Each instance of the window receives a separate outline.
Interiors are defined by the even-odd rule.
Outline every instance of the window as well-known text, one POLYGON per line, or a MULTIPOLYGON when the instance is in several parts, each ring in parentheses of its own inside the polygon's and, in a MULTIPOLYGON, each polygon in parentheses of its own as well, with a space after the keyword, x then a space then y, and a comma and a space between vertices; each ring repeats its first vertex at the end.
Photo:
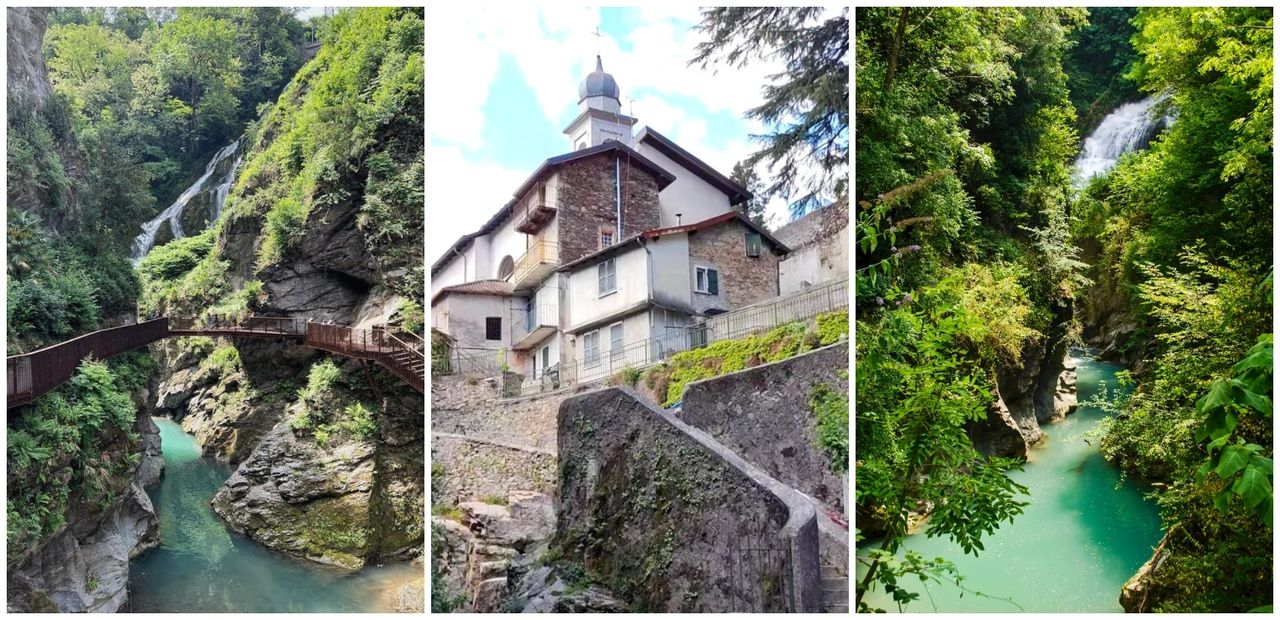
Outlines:
POLYGON ((544 372, 549 367, 550 363, 549 361, 550 359, 549 353, 550 349, 550 345, 546 345, 541 348, 542 364, 542 368, 544 372))
POLYGON ((486 317, 486 340, 502 340, 502 322, 501 317, 486 317))
POLYGON ((599 331, 594 331, 585 335, 583 339, 585 363, 586 366, 593 366, 599 363, 600 359, 599 342, 599 331))
POLYGON ((752 232, 746 234, 746 255, 749 257, 760 257, 762 250, 762 237, 760 234, 752 232))
POLYGON ((718 271, 714 269, 703 267, 695 267, 695 291, 701 293, 715 295, 719 295, 718 284, 718 271))
POLYGON ((501 260, 497 276, 501 280, 506 280, 511 276, 514 270, 514 262, 511 256, 507 255, 501 260))
POLYGON ((598 293, 600 297, 616 291, 616 268, 615 259, 611 258, 599 264, 597 268, 598 274, 598 293))
POLYGON ((602 249, 613 245, 615 240, 615 232, 613 227, 601 227, 599 239, 600 243, 600 248, 602 249))
POLYGON ((610 351, 612 360, 620 360, 623 356, 623 326, 620 322, 610 327, 610 351))

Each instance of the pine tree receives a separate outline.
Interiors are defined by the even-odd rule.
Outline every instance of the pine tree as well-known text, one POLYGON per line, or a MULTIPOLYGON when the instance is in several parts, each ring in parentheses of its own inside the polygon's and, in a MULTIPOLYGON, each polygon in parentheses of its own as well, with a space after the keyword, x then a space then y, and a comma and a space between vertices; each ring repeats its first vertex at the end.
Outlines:
POLYGON ((751 168, 764 161, 775 176, 764 188, 761 199, 778 196, 788 199, 794 218, 833 198, 847 196, 848 152, 849 40, 848 11, 823 16, 823 8, 768 7, 722 7, 705 9, 697 29, 708 37, 698 45, 692 63, 706 68, 714 63, 737 69, 752 61, 778 59, 787 67, 784 72, 771 76, 771 81, 763 86, 764 103, 747 111, 746 117, 761 121, 769 129, 767 134, 752 136, 763 145, 745 161, 751 168))

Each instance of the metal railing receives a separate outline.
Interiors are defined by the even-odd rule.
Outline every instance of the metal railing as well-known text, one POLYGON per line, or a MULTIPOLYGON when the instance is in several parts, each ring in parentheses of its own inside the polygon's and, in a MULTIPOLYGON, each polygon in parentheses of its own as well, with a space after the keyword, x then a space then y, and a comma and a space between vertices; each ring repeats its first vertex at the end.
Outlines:
POLYGON ((311 347, 354 358, 371 360, 383 366, 420 392, 424 392, 425 386, 424 368, 425 362, 423 353, 384 328, 355 328, 339 325, 308 322, 306 326, 305 343, 311 347))
POLYGON ((559 263, 558 245, 539 236, 524 254, 515 263, 512 279, 512 283, 518 286, 522 281, 544 265, 555 265, 559 263))
POLYGON ((460 348, 455 347, 447 349, 432 349, 432 375, 450 375, 455 374, 474 377, 493 376, 500 373, 502 366, 499 356, 503 354, 501 350, 472 348, 460 348))
POLYGON ((530 334, 542 327, 548 327, 557 328, 560 319, 558 304, 539 304, 532 307, 525 307, 513 308, 511 313, 512 337, 513 345, 519 343, 530 334))
POLYGON ((848 280, 841 280, 806 291, 746 307, 709 318, 689 327, 672 327, 660 336, 633 343, 615 351, 604 350, 590 363, 585 359, 576 360, 562 369, 562 382, 567 385, 586 383, 609 378, 627 368, 641 369, 669 358, 677 353, 705 346, 720 341, 739 338, 752 334, 767 331, 789 323, 808 320, 820 314, 848 308, 848 280))
POLYGON ((160 318, 135 324, 100 330, 29 353, 7 357, 7 395, 9 408, 30 403, 68 381, 74 374, 82 361, 87 358, 104 359, 142 347, 169 336, 168 319, 160 318))
POLYGON ((85 358, 105 359, 155 342, 169 336, 214 336, 301 339, 305 345, 350 357, 371 360, 383 366, 421 393, 425 393, 425 345, 422 339, 411 333, 384 326, 357 328, 312 322, 305 318, 225 315, 211 314, 198 317, 163 317, 121 327, 103 329, 29 353, 7 357, 7 408, 30 403, 69 380, 85 358))

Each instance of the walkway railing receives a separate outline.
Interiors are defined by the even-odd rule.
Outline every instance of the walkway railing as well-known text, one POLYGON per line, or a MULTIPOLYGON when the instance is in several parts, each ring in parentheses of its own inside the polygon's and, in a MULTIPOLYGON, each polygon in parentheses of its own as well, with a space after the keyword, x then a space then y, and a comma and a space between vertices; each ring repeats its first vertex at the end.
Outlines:
POLYGON ((169 336, 168 319, 160 318, 135 324, 96 331, 29 353, 7 357, 7 386, 8 408, 30 403, 69 380, 73 376, 81 361, 87 358, 104 359, 136 349, 169 336))
POLYGON ((425 347, 423 341, 415 335, 385 327, 359 328, 312 322, 305 318, 219 315, 208 315, 200 317, 159 318, 121 327, 100 330, 26 354, 7 357, 7 407, 11 408, 30 403, 69 380, 85 358, 104 359, 142 347, 170 336, 218 336, 269 339, 287 338, 299 340, 307 346, 354 358, 371 360, 383 366, 420 393, 425 391, 425 347))

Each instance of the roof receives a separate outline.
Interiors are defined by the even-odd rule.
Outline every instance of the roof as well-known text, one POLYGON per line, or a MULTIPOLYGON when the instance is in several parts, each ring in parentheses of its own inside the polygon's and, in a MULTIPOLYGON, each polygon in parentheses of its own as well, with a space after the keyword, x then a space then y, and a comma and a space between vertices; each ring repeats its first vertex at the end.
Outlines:
POLYGON ((582 81, 579 87, 580 102, 590 97, 601 96, 619 100, 620 90, 613 76, 603 70, 601 57, 597 54, 597 62, 595 70, 582 81))
POLYGON ((496 296, 513 296, 514 288, 512 284, 504 280, 485 279, 444 287, 431 297, 433 305, 439 298, 447 293, 496 296))
POLYGON ((649 144, 658 151, 694 173, 697 176, 728 196, 732 206, 752 199, 752 193, 722 174, 660 133, 647 126, 636 136, 636 142, 649 144))
POLYGON ((676 180, 674 175, 620 142, 610 141, 603 144, 567 153, 545 160, 515 191, 512 199, 506 204, 476 232, 461 237, 432 264, 431 275, 435 275, 447 264, 454 254, 464 251, 477 238, 493 232, 507 219, 519 198, 544 176, 564 165, 612 151, 616 151, 626 156, 630 160, 657 178, 659 192, 676 180))
POLYGON ((635 234, 615 244, 584 256, 561 267, 556 271, 566 272, 616 254, 626 246, 643 244, 644 240, 655 239, 669 235, 683 233, 693 233, 737 220, 752 231, 760 235, 773 249, 776 254, 785 254, 790 251, 788 247, 779 241, 765 229, 757 225, 738 211, 734 210, 702 221, 686 225, 654 229, 635 234))

